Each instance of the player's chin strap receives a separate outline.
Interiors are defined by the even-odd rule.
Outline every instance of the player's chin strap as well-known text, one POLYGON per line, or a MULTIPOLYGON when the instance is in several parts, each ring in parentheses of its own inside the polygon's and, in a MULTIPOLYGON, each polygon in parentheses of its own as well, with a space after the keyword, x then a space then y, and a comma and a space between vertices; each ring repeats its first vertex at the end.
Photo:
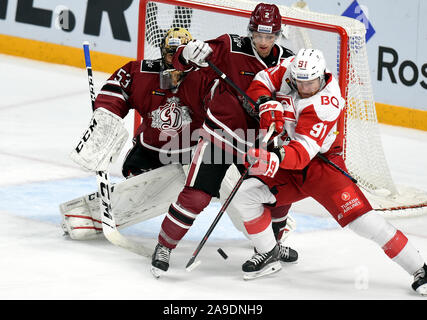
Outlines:
MULTIPOLYGON (((104 171, 96 171, 97 180, 100 198, 100 207, 102 222, 102 227, 105 237, 112 243, 123 248, 144 256, 149 257, 151 256, 151 251, 140 244, 132 241, 123 236, 117 229, 116 222, 112 211, 111 200, 111 185, 109 179, 108 168, 104 171)), ((89 43, 85 41, 83 45, 84 50, 86 69, 88 74, 89 86, 91 97, 92 108, 94 111, 94 106, 95 98, 93 82, 91 62, 90 58, 89 43)))

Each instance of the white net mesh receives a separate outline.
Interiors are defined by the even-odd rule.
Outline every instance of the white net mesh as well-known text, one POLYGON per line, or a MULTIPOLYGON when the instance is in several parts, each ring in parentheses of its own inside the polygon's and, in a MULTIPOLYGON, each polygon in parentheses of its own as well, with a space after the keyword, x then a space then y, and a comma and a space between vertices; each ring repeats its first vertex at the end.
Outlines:
MULTIPOLYGON (((427 201, 426 193, 414 197, 397 189, 393 181, 384 154, 376 114, 371 83, 365 40, 365 27, 361 22, 345 17, 312 12, 302 8, 278 5, 285 22, 280 43, 296 52, 301 48, 313 47, 323 51, 328 67, 338 79, 341 75, 340 86, 344 90, 347 103, 346 119, 342 129, 345 134, 344 155, 348 171, 357 181, 376 208, 384 208, 416 204, 427 201), (342 29, 349 38, 346 42, 339 33, 342 29), (348 44, 344 54, 340 54, 344 41, 348 44)), ((246 0, 204 0, 195 2, 180 0, 141 0, 139 28, 140 35, 139 48, 139 58, 152 59, 160 57, 159 43, 168 29, 175 26, 187 28, 194 38, 202 40, 213 39, 224 33, 247 35, 248 18, 258 2, 246 0)))

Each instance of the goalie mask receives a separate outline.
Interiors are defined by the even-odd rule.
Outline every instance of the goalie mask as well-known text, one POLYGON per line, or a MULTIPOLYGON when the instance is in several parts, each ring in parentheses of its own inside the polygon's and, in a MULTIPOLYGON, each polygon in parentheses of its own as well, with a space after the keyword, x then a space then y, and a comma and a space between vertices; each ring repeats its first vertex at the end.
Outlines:
POLYGON ((162 40, 160 48, 161 52, 163 65, 163 69, 160 73, 160 89, 172 89, 177 87, 182 80, 184 76, 184 72, 175 70, 172 64, 172 58, 178 46, 186 44, 192 40, 192 36, 187 29, 183 28, 174 27, 169 30, 166 34, 162 40))

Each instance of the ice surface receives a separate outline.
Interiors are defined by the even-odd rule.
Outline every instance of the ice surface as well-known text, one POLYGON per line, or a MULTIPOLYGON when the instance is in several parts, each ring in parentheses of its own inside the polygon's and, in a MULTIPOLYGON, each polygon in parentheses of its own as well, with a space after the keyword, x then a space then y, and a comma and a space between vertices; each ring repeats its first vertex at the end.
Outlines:
MULTIPOLYGON (((225 214, 198 257, 203 263, 191 273, 185 271, 186 264, 220 208, 218 202, 213 202, 199 217, 187 235, 172 254, 170 270, 157 280, 150 274, 150 260, 112 245, 107 240, 75 241, 63 237, 60 225, 59 204, 97 189, 94 176, 81 170, 68 158, 68 154, 89 122, 91 113, 86 70, 0 55, 1 84, 2 90, 0 105, 0 268, 0 299, 139 299, 143 300, 208 299, 288 300, 301 299, 422 299, 411 290, 412 277, 387 257, 377 245, 356 235, 349 230, 339 228, 322 207, 311 200, 304 200, 294 206, 292 214, 297 222, 297 229, 287 243, 299 252, 299 263, 283 266, 281 271, 268 277, 250 281, 242 280, 241 265, 252 253, 252 248, 244 236, 234 228, 225 214), (216 251, 219 246, 230 257, 225 261, 216 251)), ((381 130, 386 154, 395 182, 427 190, 427 132, 381 125, 381 130)), ((427 259, 427 216, 410 219, 397 219, 391 221, 403 231, 427 259)), ((161 221, 160 217, 123 230, 127 236, 154 248, 161 221)), ((98 90, 108 75, 94 71, 94 80, 98 90)), ((120 180, 120 160, 113 166, 112 175, 116 181, 120 180)), ((126 123, 130 127, 133 120, 129 115, 126 123)))

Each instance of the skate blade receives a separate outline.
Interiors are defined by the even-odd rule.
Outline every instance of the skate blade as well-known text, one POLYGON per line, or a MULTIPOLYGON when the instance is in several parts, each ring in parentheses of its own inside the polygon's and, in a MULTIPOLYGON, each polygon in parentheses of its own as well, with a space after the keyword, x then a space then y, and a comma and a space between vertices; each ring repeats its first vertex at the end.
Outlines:
POLYGON ((257 272, 243 272, 243 279, 246 280, 251 280, 264 276, 280 271, 282 267, 279 261, 275 261, 277 262, 272 263, 268 268, 261 270, 257 272))
POLYGON ((153 266, 151 266, 150 270, 152 274, 156 279, 160 278, 160 276, 164 274, 167 271, 165 271, 153 266))

